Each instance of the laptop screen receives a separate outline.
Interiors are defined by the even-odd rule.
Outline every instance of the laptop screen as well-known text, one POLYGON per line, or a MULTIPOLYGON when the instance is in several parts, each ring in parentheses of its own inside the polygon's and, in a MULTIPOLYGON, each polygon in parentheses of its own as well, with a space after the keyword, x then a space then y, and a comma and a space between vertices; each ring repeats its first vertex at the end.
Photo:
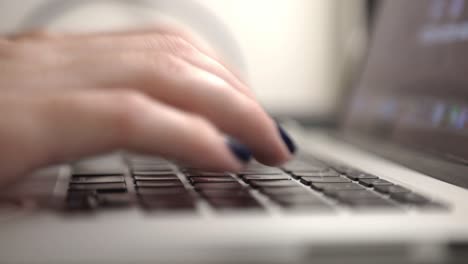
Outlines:
POLYGON ((389 0, 383 2, 366 63, 362 75, 352 99, 349 113, 344 121, 347 130, 369 133, 395 142, 445 154, 466 160, 468 160, 468 0, 389 0))

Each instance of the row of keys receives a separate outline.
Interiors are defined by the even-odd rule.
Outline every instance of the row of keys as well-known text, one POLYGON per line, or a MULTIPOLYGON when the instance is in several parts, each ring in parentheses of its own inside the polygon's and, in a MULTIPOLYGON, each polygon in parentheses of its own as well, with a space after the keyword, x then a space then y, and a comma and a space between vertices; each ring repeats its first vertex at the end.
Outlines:
POLYGON ((123 175, 119 175, 116 173, 100 174, 102 173, 93 173, 90 171, 85 172, 87 173, 79 172, 73 174, 69 184, 66 201, 66 208, 70 210, 85 210, 94 209, 98 207, 110 208, 127 206, 132 203, 132 197, 127 193, 127 189, 123 175))
POLYGON ((214 173, 185 170, 185 175, 190 182, 194 187, 195 190, 215 209, 219 211, 243 209, 256 210, 260 210, 263 208, 259 202, 254 198, 245 186, 241 185, 235 178, 228 174, 220 173, 214 173))
POLYGON ((304 184, 309 185, 315 189, 323 192, 331 197, 337 198, 344 203, 353 204, 356 199, 365 206, 369 206, 369 200, 373 200, 370 205, 374 205, 374 200, 378 200, 376 206, 394 207, 395 203, 419 207, 428 207, 439 208, 444 207, 439 203, 435 202, 404 187, 397 185, 371 174, 347 166, 334 164, 330 166, 325 164, 321 166, 316 166, 309 170, 305 169, 303 164, 297 170, 293 165, 288 168, 290 173, 304 184), (391 202, 386 199, 382 199, 382 197, 388 197, 392 200, 391 202), (318 167, 323 169, 318 171, 318 167))
POLYGON ((164 211, 177 211, 181 210, 186 211, 195 210, 194 198, 191 194, 185 187, 183 183, 174 172, 173 165, 166 160, 153 158, 133 157, 128 162, 131 174, 133 178, 135 188, 140 205, 145 209, 153 212, 164 211))

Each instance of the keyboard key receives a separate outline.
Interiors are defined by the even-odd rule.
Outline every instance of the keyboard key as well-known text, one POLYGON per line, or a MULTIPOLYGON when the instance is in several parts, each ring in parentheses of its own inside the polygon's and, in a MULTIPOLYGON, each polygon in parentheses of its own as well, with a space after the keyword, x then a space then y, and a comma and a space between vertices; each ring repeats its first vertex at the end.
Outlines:
POLYGON ((289 176, 285 174, 269 175, 263 175, 253 174, 251 175, 245 175, 242 177, 245 181, 256 180, 289 180, 290 178, 289 176))
POLYGON ((102 183, 123 183, 124 181, 124 177, 122 176, 92 176, 86 175, 88 176, 75 176, 71 178, 70 183, 80 183, 84 184, 89 183, 89 184, 102 183))
POLYGON ((276 202, 281 204, 306 203, 322 203, 323 201, 320 197, 311 193, 303 193, 301 194, 282 195, 272 196, 270 198, 276 202))
POLYGON ((323 191, 327 191, 346 190, 362 190, 366 189, 358 184, 354 183, 350 182, 352 183, 313 183, 312 182, 311 187, 317 190, 323 191))
POLYGON ((344 183, 351 182, 349 179, 341 177, 301 177, 300 180, 300 182, 306 185, 310 185, 312 183, 344 183))
POLYGON ((139 176, 134 176, 133 178, 137 181, 164 181, 179 180, 179 178, 175 175, 168 174, 164 175, 160 175, 156 176, 151 175, 139 176))
POLYGON ((135 185, 138 187, 179 187, 177 186, 183 187, 183 183, 178 180, 173 180, 171 181, 136 181, 135 185))
POLYGON ((373 188, 375 188, 375 190, 381 193, 387 194, 394 193, 407 193, 411 192, 411 191, 401 186, 395 185, 377 185, 373 188))
POLYGON ((208 176, 202 176, 198 177, 191 177, 189 178, 191 183, 213 183, 232 182, 237 182, 237 180, 230 176, 215 176, 217 177, 212 176, 206 177, 208 176))
POLYGON ((228 189, 224 190, 220 189, 203 189, 198 191, 202 196, 207 197, 223 197, 227 198, 246 197, 251 197, 251 195, 247 190, 243 189, 228 189))
POLYGON ((66 200, 66 209, 69 210, 90 210, 94 209, 98 207, 98 202, 96 197, 96 193, 93 191, 81 191, 79 192, 72 192, 68 193, 66 200))
POLYGON ((124 183, 109 183, 89 184, 83 184, 79 183, 81 184, 70 184, 69 186, 69 190, 74 191, 97 191, 98 193, 111 192, 125 192, 127 191, 126 186, 124 183))
POLYGON ((104 194, 99 194, 97 197, 99 205, 99 206, 103 207, 112 208, 117 208, 130 206, 134 201, 134 200, 129 194, 125 193, 106 193, 104 194))
POLYGON ((276 188, 293 187, 299 185, 295 182, 290 180, 274 180, 268 181, 256 180, 252 180, 248 183, 252 186, 258 188, 270 188, 274 187, 276 188))
POLYGON ((132 174, 135 176, 148 177, 167 177, 176 176, 176 174, 171 170, 168 171, 134 171, 132 174))
POLYGON ((378 178, 376 179, 359 179, 359 183, 367 187, 373 187, 379 185, 394 185, 394 184, 388 181, 382 179, 378 179, 378 178))
POLYGON ((172 187, 158 188, 151 187, 149 188, 145 187, 141 187, 137 188, 137 194, 142 195, 167 195, 182 194, 187 193, 187 190, 182 186, 176 186, 172 187))
POLYGON ((163 173, 170 174, 175 172, 170 168, 162 169, 163 168, 158 169, 150 168, 142 169, 144 168, 140 168, 136 169, 132 169, 132 171, 131 171, 133 175, 145 175, 152 174, 163 173))
POLYGON ((281 196, 285 195, 304 194, 309 194, 312 192, 301 186, 297 185, 297 186, 286 187, 282 188, 270 187, 264 187, 259 191, 268 196, 281 196))
POLYGON ((201 176, 208 177, 223 177, 227 176, 230 177, 229 174, 221 172, 212 172, 194 171, 188 171, 190 172, 185 172, 185 175, 188 177, 203 177, 201 176))
POLYGON ((224 183, 196 183, 192 184, 194 185, 196 189, 242 189, 243 187, 240 183, 236 182, 226 182, 224 183))

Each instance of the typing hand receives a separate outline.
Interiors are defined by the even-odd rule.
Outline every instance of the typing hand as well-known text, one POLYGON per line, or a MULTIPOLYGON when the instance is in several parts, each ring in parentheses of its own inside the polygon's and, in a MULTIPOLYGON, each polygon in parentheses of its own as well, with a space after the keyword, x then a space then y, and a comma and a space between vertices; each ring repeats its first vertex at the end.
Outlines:
POLYGON ((64 162, 119 149, 162 156, 209 170, 239 170, 251 152, 260 161, 269 165, 277 165, 289 159, 295 147, 284 132, 280 132, 277 126, 257 102, 246 84, 208 48, 185 32, 175 29, 164 27, 121 32, 78 34, 49 34, 40 32, 0 39, 0 176, 0 182, 48 164, 64 162), (226 134, 235 139, 226 141, 226 134))

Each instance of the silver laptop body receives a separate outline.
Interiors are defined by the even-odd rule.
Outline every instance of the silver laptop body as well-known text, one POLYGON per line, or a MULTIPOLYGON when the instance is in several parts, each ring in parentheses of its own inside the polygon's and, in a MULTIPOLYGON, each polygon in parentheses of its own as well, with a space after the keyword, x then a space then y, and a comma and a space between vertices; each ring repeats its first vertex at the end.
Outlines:
POLYGON ((3 189, 0 198, 0 263, 346 263, 463 263, 468 235, 468 76, 465 72, 468 68, 467 26, 468 10, 462 1, 414 1, 395 0, 384 2, 363 72, 350 98, 344 103, 341 127, 334 131, 318 128, 308 129, 291 122, 285 124, 297 142, 300 149, 297 159, 279 168, 269 168, 254 162, 239 174, 205 172, 159 158, 119 152, 70 164, 42 169, 24 181, 3 189))

